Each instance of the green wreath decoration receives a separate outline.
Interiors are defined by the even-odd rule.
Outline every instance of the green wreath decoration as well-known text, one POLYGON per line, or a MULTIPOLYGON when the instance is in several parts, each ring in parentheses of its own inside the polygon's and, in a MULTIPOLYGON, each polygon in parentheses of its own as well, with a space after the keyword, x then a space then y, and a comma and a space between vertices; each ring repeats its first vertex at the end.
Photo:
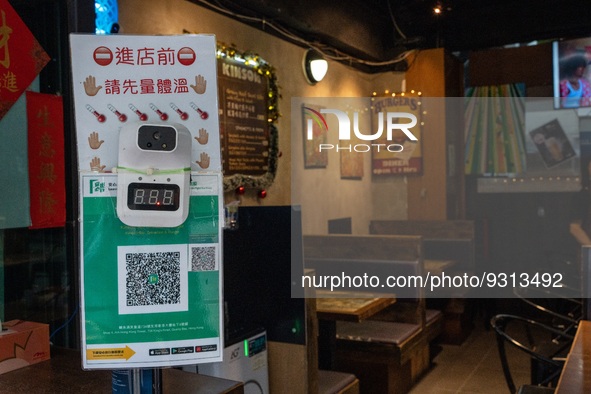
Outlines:
POLYGON ((279 152, 278 143, 278 130, 275 124, 280 116, 278 103, 280 98, 279 89, 274 68, 257 54, 250 52, 241 52, 232 46, 228 46, 224 44, 218 43, 217 48, 216 55, 218 59, 228 58, 242 61, 246 64, 252 66, 253 70, 268 80, 268 89, 267 121, 269 124, 269 134, 270 138, 269 143, 268 169, 266 173, 259 176, 255 176, 236 174, 229 176, 224 176, 224 192, 232 191, 242 185, 246 188, 263 189, 269 187, 273 182, 276 176, 279 152))

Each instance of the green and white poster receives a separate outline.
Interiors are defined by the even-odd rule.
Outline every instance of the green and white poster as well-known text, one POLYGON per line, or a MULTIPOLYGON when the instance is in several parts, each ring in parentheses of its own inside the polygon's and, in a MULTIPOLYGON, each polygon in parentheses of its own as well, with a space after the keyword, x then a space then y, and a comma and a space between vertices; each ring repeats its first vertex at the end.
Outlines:
POLYGON ((79 179, 83 194, 81 208, 81 254, 84 260, 82 266, 83 320, 82 335, 85 340, 84 368, 130 368, 178 365, 220 361, 223 346, 221 332, 221 304, 220 267, 221 241, 219 191, 221 187, 221 176, 192 173, 189 217, 181 226, 170 228, 146 227, 130 227, 121 222, 116 214, 117 174, 85 174, 79 179))
POLYGON ((222 251, 223 195, 217 94, 216 41, 213 35, 144 36, 71 34, 70 38, 79 172, 80 213, 81 313, 83 369, 128 369, 172 366, 221 361, 223 352, 222 251))

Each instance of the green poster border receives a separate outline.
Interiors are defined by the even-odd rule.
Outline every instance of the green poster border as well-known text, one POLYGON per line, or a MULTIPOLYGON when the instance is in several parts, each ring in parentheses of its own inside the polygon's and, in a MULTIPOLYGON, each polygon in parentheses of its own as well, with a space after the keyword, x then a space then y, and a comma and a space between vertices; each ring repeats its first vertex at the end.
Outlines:
MULTIPOLYGON (((116 177, 89 176, 81 176, 82 204, 81 217, 82 263, 84 334, 83 342, 88 345, 143 343, 162 343, 187 340, 197 340, 207 338, 219 338, 221 343, 222 324, 221 307, 221 231, 220 196, 213 194, 190 196, 189 216, 183 224, 175 228, 131 227, 124 224, 117 218, 115 184, 116 177), (122 246, 164 245, 189 245, 194 243, 217 245, 217 271, 188 271, 188 311, 120 315, 118 309, 118 284, 117 247, 122 246), (99 192, 96 197, 84 195, 84 183, 94 179, 99 192), (102 185, 96 179, 110 180, 102 185)), ((199 176, 193 176, 192 186, 199 184, 199 176)))

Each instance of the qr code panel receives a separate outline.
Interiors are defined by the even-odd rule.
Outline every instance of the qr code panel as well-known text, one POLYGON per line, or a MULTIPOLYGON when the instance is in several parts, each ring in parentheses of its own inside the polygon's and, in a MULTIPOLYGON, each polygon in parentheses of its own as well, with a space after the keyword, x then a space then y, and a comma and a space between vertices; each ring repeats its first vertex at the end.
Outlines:
POLYGON ((213 246, 191 246, 191 271, 212 271, 216 269, 216 248, 213 246))
POLYGON ((126 253, 125 257, 126 263, 126 305, 131 307, 136 306, 171 305, 181 303, 181 285, 180 276, 181 264, 180 253, 176 252, 153 252, 151 253, 126 253))

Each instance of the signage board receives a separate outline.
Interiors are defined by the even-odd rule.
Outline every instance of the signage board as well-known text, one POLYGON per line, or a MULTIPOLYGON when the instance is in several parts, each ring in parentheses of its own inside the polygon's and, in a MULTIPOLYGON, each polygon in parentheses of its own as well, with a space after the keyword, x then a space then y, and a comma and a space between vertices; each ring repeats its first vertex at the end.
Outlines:
POLYGON ((223 356, 222 259, 221 247, 223 215, 223 193, 217 96, 216 43, 213 35, 150 36, 101 36, 72 34, 70 38, 79 170, 80 215, 81 311, 83 369, 123 369, 171 366, 221 361, 223 356), (135 220, 138 215, 150 216, 150 221, 135 220), (170 213, 174 220, 164 218, 170 213), (174 161, 180 155, 184 161, 174 161))

